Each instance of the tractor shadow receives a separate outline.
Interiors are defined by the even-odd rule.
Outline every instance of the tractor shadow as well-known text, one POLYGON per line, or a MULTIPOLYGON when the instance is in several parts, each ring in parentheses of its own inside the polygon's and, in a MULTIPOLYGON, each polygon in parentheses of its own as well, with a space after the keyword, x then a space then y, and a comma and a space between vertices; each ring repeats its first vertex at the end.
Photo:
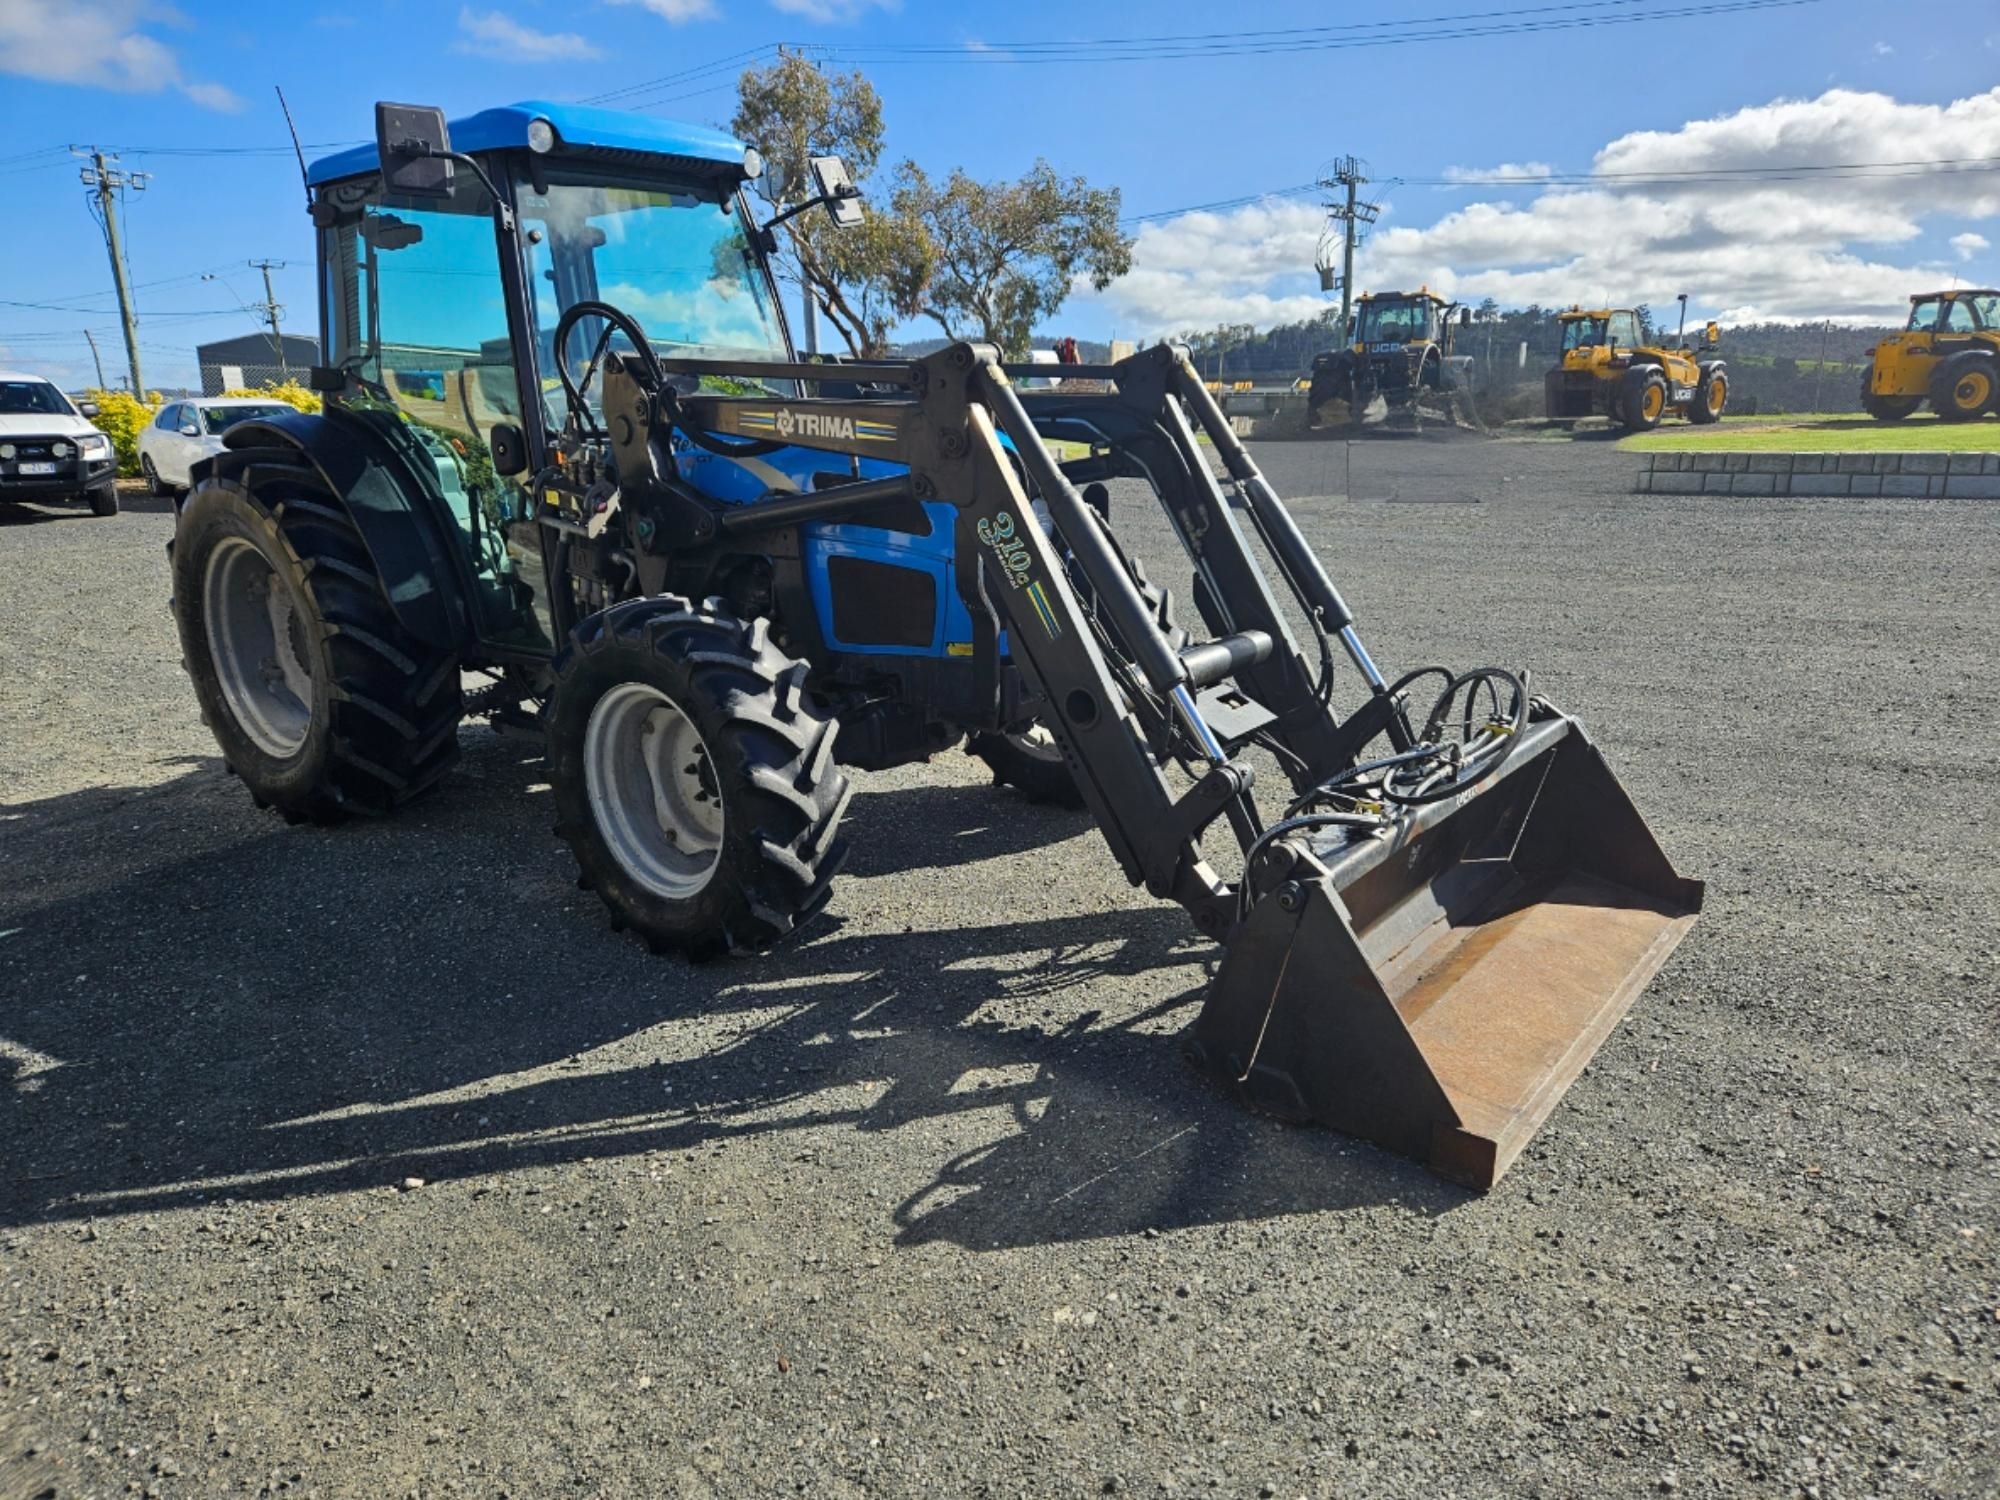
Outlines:
MULTIPOLYGON (((942 1240, 981 1250, 1392 1202, 1442 1213, 1467 1198, 1404 1162, 1332 1135, 1254 1120, 1206 1089, 1179 1061, 1173 1033, 1190 1018, 1213 956, 1173 908, 1139 909, 887 935, 818 923, 801 942, 760 959, 690 967, 612 934, 552 840, 540 758, 488 735, 469 735, 465 765, 438 794, 394 820, 331 830, 292 828, 254 810, 217 761, 203 760, 150 787, 99 788, 0 810, 10 869, 0 914, 0 1226, 167 1210, 219 1199, 282 1200, 663 1150, 828 1126, 888 1132, 975 1112, 999 1134, 975 1150, 941 1146, 934 1180, 895 1210, 900 1244, 942 1240)), ((881 869, 918 867, 917 851, 1002 826, 996 790, 918 787, 856 798, 881 869)))

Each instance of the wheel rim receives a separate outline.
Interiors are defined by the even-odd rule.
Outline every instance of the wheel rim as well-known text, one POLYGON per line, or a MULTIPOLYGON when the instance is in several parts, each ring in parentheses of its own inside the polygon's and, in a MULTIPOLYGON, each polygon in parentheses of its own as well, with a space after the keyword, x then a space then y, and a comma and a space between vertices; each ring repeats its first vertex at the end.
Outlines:
POLYGON ((1004 736, 1009 743, 1029 757, 1043 763, 1060 763, 1063 759, 1060 747, 1052 731, 1038 722, 1024 731, 1008 733, 1004 736))
POLYGON ((1642 401, 1642 413, 1648 421, 1656 419, 1662 412, 1664 401, 1664 393, 1661 387, 1656 383, 1648 386, 1642 401))
POLYGON ((310 730, 315 696, 310 647, 306 639, 306 613, 294 589, 254 544, 233 536, 219 543, 208 559, 203 587, 204 619, 211 658, 223 696, 235 720, 259 750, 277 759, 290 758, 302 748, 310 730))
POLYGON ((693 721, 662 692, 646 683, 626 682, 612 687, 593 708, 586 728, 584 763, 586 788, 595 822, 609 852, 631 878, 655 894, 673 900, 687 900, 707 886, 720 860, 725 818, 712 758, 693 721))
POLYGON ((1723 409, 1726 397, 1726 387, 1719 379, 1710 382, 1708 397, 1708 409, 1711 414, 1720 414, 1723 409))
POLYGON ((1960 411, 1975 412, 1983 408, 1992 395, 1991 381, 1984 373, 1975 371, 1962 378, 1954 389, 1954 402, 1960 411))

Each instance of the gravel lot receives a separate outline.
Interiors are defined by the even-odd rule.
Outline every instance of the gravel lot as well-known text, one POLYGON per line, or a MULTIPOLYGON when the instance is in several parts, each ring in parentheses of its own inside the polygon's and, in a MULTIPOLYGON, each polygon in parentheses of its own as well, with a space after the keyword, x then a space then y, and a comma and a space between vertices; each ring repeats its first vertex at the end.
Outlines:
POLYGON ((691 969, 613 935, 549 834, 548 794, 530 751, 477 730, 442 792, 391 823, 317 832, 255 813, 196 718, 165 609, 167 514, 142 500, 113 522, 48 511, 0 520, 0 1470, 0 1494, 637 1495, 1579 1495, 1990 1496, 2000 1490, 2000 879, 1997 868, 2000 507, 1980 503, 1640 498, 1608 446, 1467 442, 1357 446, 1273 445, 1259 455, 1331 563, 1383 664, 1529 662, 1543 691, 1585 718, 1682 868, 1711 882, 1707 914, 1497 1192, 1474 1198, 1370 1147, 1245 1116, 1205 1091, 1175 1057, 1210 954, 1178 912, 1127 889, 1087 823, 996 790, 965 756, 860 781, 849 871, 811 940, 762 961, 691 969))

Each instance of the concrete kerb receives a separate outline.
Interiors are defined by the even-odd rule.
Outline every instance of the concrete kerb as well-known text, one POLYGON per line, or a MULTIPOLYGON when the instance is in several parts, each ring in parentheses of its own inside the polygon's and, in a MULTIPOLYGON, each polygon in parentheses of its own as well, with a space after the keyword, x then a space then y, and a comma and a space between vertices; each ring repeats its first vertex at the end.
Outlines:
POLYGON ((1633 488, 1636 494, 1718 494, 1840 498, 1856 496, 2000 500, 2000 453, 1892 453, 1880 454, 1655 452, 1643 455, 1633 488))

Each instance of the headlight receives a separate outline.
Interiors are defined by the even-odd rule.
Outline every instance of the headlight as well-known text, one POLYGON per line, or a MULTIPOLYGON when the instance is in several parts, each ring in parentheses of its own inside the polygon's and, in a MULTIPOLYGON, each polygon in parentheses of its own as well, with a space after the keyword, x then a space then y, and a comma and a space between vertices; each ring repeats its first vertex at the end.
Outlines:
POLYGON ((556 143, 555 133, 550 122, 542 118, 537 118, 530 121, 526 129, 525 138, 529 149, 537 154, 546 154, 553 150, 556 143))
POLYGON ((11 444, 0 444, 0 460, 12 460, 16 455, 16 447, 11 444))
POLYGON ((62 441, 58 440, 51 445, 51 452, 53 457, 60 459, 68 456, 70 452, 70 445, 62 441))
POLYGON ((758 179, 763 174, 764 164, 760 151, 753 147, 746 147, 743 157, 743 171, 746 178, 752 180, 758 179))
POLYGON ((99 459, 109 456, 111 444, 109 437, 100 434, 85 437, 79 440, 79 449, 86 458, 99 459))

